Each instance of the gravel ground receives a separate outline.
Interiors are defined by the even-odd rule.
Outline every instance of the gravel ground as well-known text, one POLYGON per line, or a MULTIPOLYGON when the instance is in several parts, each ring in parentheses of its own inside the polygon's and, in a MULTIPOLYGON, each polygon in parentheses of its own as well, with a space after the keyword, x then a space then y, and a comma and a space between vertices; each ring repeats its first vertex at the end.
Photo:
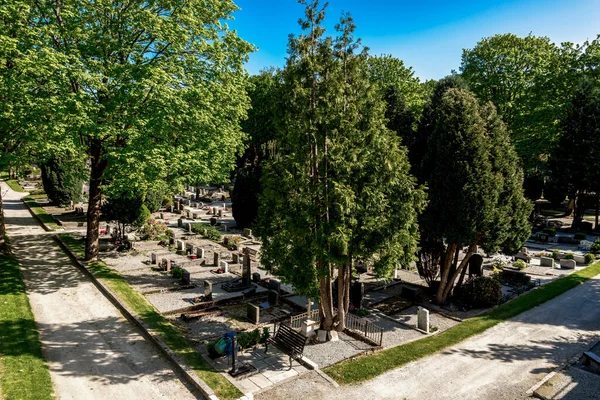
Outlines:
POLYGON ((317 343, 308 343, 305 347, 304 352, 304 356, 316 363, 321 369, 337 363, 343 360, 373 348, 372 346, 349 336, 344 333, 339 333, 339 341, 335 342, 317 343))

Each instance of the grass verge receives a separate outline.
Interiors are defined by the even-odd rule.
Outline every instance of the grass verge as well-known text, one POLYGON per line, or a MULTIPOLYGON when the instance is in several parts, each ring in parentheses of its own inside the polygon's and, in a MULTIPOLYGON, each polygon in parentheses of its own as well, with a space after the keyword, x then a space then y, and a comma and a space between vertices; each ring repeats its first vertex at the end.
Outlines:
POLYGON ((17 181, 18 180, 10 179, 8 180, 6 180, 6 182, 9 187, 16 192, 25 192, 25 190, 21 187, 17 181))
MULTIPOLYGON (((100 280, 107 286, 140 318, 152 329, 160 333, 162 338, 172 351, 185 360, 185 361, 208 386, 212 388, 217 396, 222 399, 235 399, 244 395, 233 385, 219 373, 214 370, 204 359, 201 355, 194 350, 183 334, 150 304, 141 293, 131 287, 119 273, 100 261, 86 263, 87 268, 100 280)), ((82 239, 75 238, 69 234, 59 234, 62 240, 78 258, 83 259, 85 246, 82 239)))
POLYGON ((41 344, 17 260, 11 255, 0 253, 0 384, 2 396, 7 399, 54 399, 53 388, 48 367, 42 353, 41 344))
POLYGON ((23 200, 36 215, 45 225, 54 230, 60 229, 60 227, 55 221, 50 214, 48 214, 44 208, 38 204, 36 200, 30 196, 26 196, 23 200))
POLYGON ((506 320, 556 297, 561 294, 577 286, 600 273, 600 261, 586 268, 564 277, 558 279, 502 305, 482 315, 466 320, 458 325, 437 335, 428 337, 351 361, 346 361, 325 369, 323 371, 341 384, 350 384, 369 380, 388 371, 437 352, 482 332, 506 320))

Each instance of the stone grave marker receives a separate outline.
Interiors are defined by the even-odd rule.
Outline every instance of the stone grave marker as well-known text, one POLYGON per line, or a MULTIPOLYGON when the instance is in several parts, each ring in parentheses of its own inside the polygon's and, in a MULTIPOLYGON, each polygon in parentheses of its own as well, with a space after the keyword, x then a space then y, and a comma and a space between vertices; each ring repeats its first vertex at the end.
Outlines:
POLYGON ((245 228, 243 231, 243 236, 246 237, 252 238, 252 230, 248 228, 245 228))
POLYGON ((191 284, 191 280, 190 273, 187 269, 182 269, 182 284, 185 285, 189 285, 191 284))
POLYGON ((214 265, 218 267, 220 262, 220 254, 218 250, 216 251, 214 251, 214 265))
POLYGON ((482 276, 483 274, 483 257, 479 254, 473 254, 469 259, 468 263, 469 267, 469 278, 473 276, 482 276))
POLYGON ((180 227, 180 229, 183 225, 183 219, 181 216, 178 220, 178 227, 180 227))
POLYGON ((280 292, 281 282, 277 279, 270 279, 268 285, 268 289, 276 291, 279 295, 280 292))
POLYGON ((158 257, 156 253, 151 253, 151 264, 157 264, 157 257, 158 257))
POLYGON ((220 263, 219 267, 226 273, 230 272, 228 270, 228 266, 229 266, 227 262, 225 261, 220 261, 220 263))
POLYGON ((256 272, 255 272, 253 273, 252 274, 252 282, 257 283, 261 281, 260 273, 256 272))
POLYGON ((200 247, 197 247, 196 250, 196 256, 199 258, 204 258, 204 249, 200 247))
POLYGON ((279 298, 279 294, 277 291, 273 290, 269 290, 268 293, 268 302, 272 305, 277 305, 278 303, 279 298))
POLYGON ((244 285, 248 285, 250 284, 251 276, 251 264, 250 255, 248 254, 244 254, 243 262, 242 275, 242 281, 244 285))
POLYGON ((257 306, 251 303, 247 303, 247 318, 249 322, 256 325, 259 324, 260 320, 260 308, 257 306))
POLYGON ((166 272, 170 272, 171 270, 171 260, 169 259, 165 259, 164 262, 164 269, 166 272))
POLYGON ((218 211, 218 217, 222 218, 223 216, 223 211, 224 210, 220 209, 218 211))
POLYGON ((194 247, 193 243, 189 242, 187 243, 186 244, 186 253, 191 255, 192 254, 193 254, 194 247))
POLYGON ((427 332, 425 333, 429 333, 429 312, 428 310, 424 308, 419 306, 417 312, 417 320, 418 318, 417 325, 418 329, 427 332))
POLYGON ((561 259, 560 262, 560 266, 561 268, 570 269, 575 269, 576 263, 576 261, 572 259, 561 259))
POLYGON ((185 249, 185 242, 182 240, 178 239, 177 241, 176 239, 176 249, 179 251, 184 251, 185 249))
POLYGON ((212 212, 213 216, 216 216, 217 215, 217 211, 216 207, 212 207, 212 212))
POLYGON ((204 280, 204 299, 205 301, 209 301, 212 300, 212 284, 210 281, 206 280, 204 280))
POLYGON ((232 254, 232 261, 235 265, 236 264, 240 263, 240 254, 235 252, 233 253, 232 254))
POLYGON ((187 224, 187 229, 188 233, 193 233, 192 230, 192 224, 190 223, 187 224))
POLYGON ((545 266, 553 268, 554 266, 554 259, 550 257, 540 257, 540 266, 545 266))

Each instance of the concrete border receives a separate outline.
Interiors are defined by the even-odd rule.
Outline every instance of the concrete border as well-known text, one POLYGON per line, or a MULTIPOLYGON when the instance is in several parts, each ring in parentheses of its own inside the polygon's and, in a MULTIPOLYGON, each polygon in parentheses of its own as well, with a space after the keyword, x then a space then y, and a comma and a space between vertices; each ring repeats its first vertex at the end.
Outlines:
POLYGON ((30 213, 37 221, 42 227, 45 231, 50 232, 57 232, 64 231, 64 228, 58 229, 54 229, 50 228, 47 224, 43 222, 39 215, 34 212, 29 205, 25 200, 26 196, 25 196, 20 199, 22 202, 26 207, 30 213))
POLYGON ((172 364, 175 368, 184 378, 187 382, 197 389, 209 400, 219 400, 213 390, 203 381, 198 376, 192 369, 167 346, 159 335, 151 330, 141 319, 137 318, 134 314, 125 304, 121 303, 116 295, 98 279, 94 275, 81 261, 80 262, 58 235, 55 235, 54 238, 76 266, 86 275, 99 290, 125 317, 136 325, 142 332, 143 336, 147 338, 172 364))

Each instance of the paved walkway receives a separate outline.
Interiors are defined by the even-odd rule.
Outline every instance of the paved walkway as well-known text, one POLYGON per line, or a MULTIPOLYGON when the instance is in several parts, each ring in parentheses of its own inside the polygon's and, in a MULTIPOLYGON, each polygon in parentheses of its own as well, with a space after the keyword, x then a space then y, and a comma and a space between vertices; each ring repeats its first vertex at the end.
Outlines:
MULTIPOLYGON (((485 332, 437 354, 389 372, 363 384, 334 389, 325 380, 314 374, 308 375, 289 384, 261 394, 255 398, 261 400, 283 399, 287 400, 302 399, 305 393, 312 393, 312 399, 492 399, 518 399, 528 397, 526 391, 557 366, 581 352, 593 341, 600 337, 600 275, 546 303, 492 328, 485 332)), ((600 398, 600 393, 595 393, 592 398, 600 398)))
POLYGON ((141 335, 70 261, 48 233, 40 227, 20 200, 23 194, 12 191, 4 182, 0 182, 0 190, 5 193, 4 204, 7 229, 15 253, 21 264, 31 305, 40 334, 44 353, 49 364, 52 379, 58 399, 145 399, 191 399, 202 398, 200 394, 192 394, 174 373, 169 363, 141 335))

